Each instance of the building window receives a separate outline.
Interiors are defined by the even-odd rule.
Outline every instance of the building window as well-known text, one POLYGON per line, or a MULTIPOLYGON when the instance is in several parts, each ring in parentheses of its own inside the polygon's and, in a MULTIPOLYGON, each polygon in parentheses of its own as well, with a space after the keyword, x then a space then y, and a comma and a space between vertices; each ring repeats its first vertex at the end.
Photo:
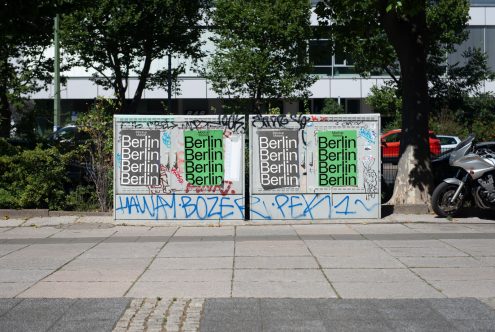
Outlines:
POLYGON ((488 64, 492 71, 495 71, 495 26, 491 26, 486 28, 486 34, 485 38, 486 42, 485 47, 485 52, 487 53, 488 59, 488 64))
POLYGON ((452 65, 458 63, 462 66, 466 64, 466 62, 463 57, 463 53, 470 48, 478 48, 485 52, 484 43, 484 29, 481 27, 468 27, 469 34, 468 39, 461 44, 457 46, 455 52, 448 56, 448 64, 452 65))

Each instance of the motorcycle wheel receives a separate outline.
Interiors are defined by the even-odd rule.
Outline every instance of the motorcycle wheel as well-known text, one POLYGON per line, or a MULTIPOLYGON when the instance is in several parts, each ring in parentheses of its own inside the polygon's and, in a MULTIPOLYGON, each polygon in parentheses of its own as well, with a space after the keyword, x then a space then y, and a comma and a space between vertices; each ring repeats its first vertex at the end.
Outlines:
POLYGON ((435 189, 432 195, 432 207, 434 211, 438 216, 443 217, 451 217, 456 215, 462 207, 465 195, 463 189, 454 203, 450 201, 453 196, 458 188, 458 185, 442 182, 435 189))

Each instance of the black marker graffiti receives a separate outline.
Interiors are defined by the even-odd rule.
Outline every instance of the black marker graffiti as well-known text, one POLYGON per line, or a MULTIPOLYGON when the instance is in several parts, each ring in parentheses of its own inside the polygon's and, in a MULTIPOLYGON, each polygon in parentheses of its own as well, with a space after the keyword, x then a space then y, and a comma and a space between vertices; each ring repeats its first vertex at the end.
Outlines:
POLYGON ((375 162, 375 158, 369 156, 363 158, 362 162, 363 168, 363 174, 364 188, 366 195, 366 200, 371 199, 375 197, 376 193, 378 193, 378 177, 376 172, 371 168, 375 162))

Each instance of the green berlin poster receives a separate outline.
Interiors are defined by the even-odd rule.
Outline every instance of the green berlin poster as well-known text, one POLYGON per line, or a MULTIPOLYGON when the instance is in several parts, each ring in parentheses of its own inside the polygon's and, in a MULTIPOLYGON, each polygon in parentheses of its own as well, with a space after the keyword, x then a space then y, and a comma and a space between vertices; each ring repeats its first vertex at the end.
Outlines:
POLYGON ((318 182, 319 186, 357 186, 357 134, 356 130, 339 130, 337 131, 320 131, 317 133, 318 151, 318 182))
POLYGON ((185 175, 186 181, 195 186, 213 186, 222 184, 224 175, 224 161, 223 138, 223 130, 200 130, 198 131, 184 131, 185 163, 185 175))

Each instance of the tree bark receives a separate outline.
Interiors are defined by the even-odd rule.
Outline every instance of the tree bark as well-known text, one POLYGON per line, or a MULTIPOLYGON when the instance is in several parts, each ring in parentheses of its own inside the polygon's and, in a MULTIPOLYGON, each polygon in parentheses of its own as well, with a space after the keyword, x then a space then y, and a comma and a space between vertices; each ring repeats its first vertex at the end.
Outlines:
POLYGON ((394 193, 390 202, 395 205, 408 204, 425 204, 430 206, 430 195, 432 191, 432 176, 430 158, 428 122, 430 107, 428 92, 427 67, 427 31, 425 7, 424 3, 418 6, 419 10, 400 14, 396 11, 388 11, 384 10, 381 12, 382 22, 388 37, 397 53, 401 69, 401 78, 403 98, 402 113, 402 131, 400 147, 400 156, 395 184, 394 193))
POLYGON ((146 82, 147 82, 151 65, 152 59, 150 55, 146 55, 144 63, 143 68, 139 76, 139 82, 134 95, 132 102, 128 105, 127 110, 128 113, 132 114, 136 112, 137 110, 138 105, 142 98, 142 94, 146 86, 146 82))

